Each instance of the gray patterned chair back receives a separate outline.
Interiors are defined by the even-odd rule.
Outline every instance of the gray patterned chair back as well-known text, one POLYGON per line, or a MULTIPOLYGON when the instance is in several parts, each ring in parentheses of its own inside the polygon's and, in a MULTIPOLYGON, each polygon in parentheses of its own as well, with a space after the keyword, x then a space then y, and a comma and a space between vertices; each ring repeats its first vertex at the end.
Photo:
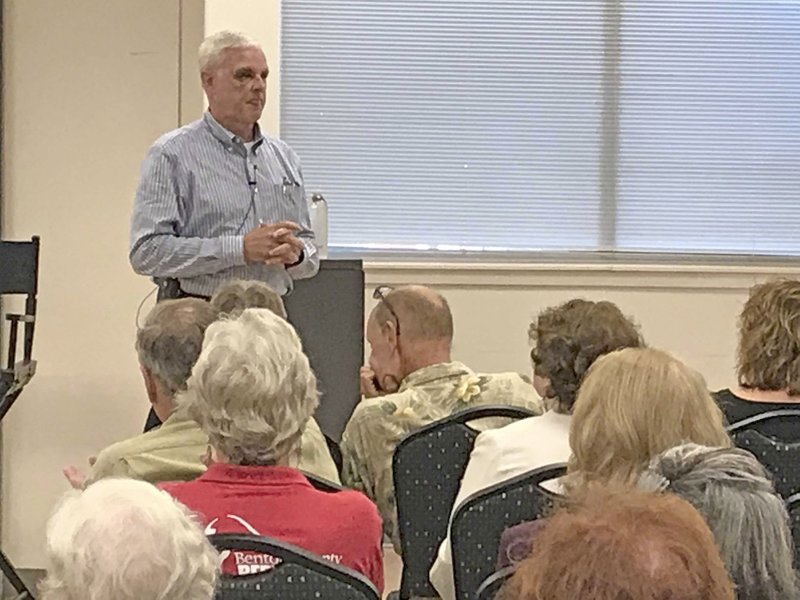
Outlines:
POLYGON ((476 600, 494 600, 497 595, 508 580, 514 574, 516 566, 509 566, 497 571, 485 579, 479 588, 475 596, 476 600))
POLYGON ((728 431, 737 447, 750 451, 772 475, 777 492, 785 499, 800 491, 800 410, 785 409, 762 413, 735 423, 729 427, 728 431), (776 420, 791 421, 797 424, 797 440, 780 440, 771 436, 769 426, 776 420))
POLYGON ((560 496, 543 488, 542 483, 562 476, 566 471, 566 464, 557 464, 539 468, 476 493, 465 500, 455 512, 451 528, 451 535, 456 600, 473 600, 478 589, 487 577, 494 573, 496 567, 501 536, 506 529, 523 522, 532 521, 544 517, 560 496))
POLYGON ((788 498, 786 502, 790 520, 790 526, 794 543, 795 569, 800 569, 800 493, 797 493, 788 498))
POLYGON ((400 598, 425 597, 437 597, 436 592, 429 580, 429 572, 440 544, 445 537, 452 507, 478 431, 469 427, 466 423, 480 419, 499 417, 518 419, 534 416, 533 412, 517 407, 493 405, 467 409, 426 426, 408 435, 397 445, 393 457, 393 476, 403 563, 400 598))
POLYGON ((257 574, 233 576, 223 575, 220 579, 214 600, 379 600, 380 596, 372 583, 362 575, 348 568, 336 565, 298 547, 271 538, 236 534, 209 535, 209 539, 218 550, 245 551, 259 552, 280 559, 280 563, 272 569, 257 574))

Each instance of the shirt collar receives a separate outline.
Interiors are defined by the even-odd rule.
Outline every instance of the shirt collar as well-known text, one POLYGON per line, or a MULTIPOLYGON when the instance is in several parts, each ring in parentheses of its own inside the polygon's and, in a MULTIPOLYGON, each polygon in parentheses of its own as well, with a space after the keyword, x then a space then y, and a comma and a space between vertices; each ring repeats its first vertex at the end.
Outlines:
POLYGON ((447 363, 440 363, 421 368, 405 377, 398 391, 401 392, 407 389, 432 383, 441 380, 470 375, 474 372, 461 362, 449 362, 447 363))
POLYGON ((267 485, 298 485, 307 486, 311 485, 301 471, 290 467, 280 466, 245 466, 220 463, 212 463, 200 478, 217 482, 238 482, 244 484, 267 485))
MULTIPOLYGON (((240 137, 227 129, 218 122, 208 110, 204 114, 203 119, 213 136, 219 140, 227 149, 244 149, 244 143, 240 137)), ((259 147, 264 140, 257 122, 254 127, 254 142, 253 149, 259 147)))

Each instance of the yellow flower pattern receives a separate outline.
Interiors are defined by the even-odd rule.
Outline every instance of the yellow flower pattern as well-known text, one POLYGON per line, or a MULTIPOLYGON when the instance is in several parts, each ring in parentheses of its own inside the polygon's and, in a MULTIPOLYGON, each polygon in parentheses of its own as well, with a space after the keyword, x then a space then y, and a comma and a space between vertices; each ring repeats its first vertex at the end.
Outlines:
MULTIPOLYGON (((423 368, 406 377, 397 393, 382 397, 364 400, 356 408, 346 428, 341 443, 344 465, 342 478, 345 485, 363 492, 376 502, 384 522, 384 530, 390 536, 399 553, 399 543, 391 466, 394 449, 403 437, 425 425, 464 409, 482 405, 501 404, 523 407, 537 413, 543 412, 542 404, 528 379, 516 373, 476 374, 462 363, 450 362, 423 368)), ((483 422, 476 424, 481 428, 498 425, 494 419, 489 423, 483 422)))

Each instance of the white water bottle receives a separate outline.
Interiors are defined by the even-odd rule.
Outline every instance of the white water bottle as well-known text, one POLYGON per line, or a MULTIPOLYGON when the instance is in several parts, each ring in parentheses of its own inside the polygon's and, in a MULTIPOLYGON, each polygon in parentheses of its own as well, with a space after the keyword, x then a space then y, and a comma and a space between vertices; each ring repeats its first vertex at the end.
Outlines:
POLYGON ((321 193, 314 193, 311 197, 309 210, 310 214, 311 225, 315 235, 317 249, 319 258, 325 260, 328 256, 328 207, 327 202, 321 193))

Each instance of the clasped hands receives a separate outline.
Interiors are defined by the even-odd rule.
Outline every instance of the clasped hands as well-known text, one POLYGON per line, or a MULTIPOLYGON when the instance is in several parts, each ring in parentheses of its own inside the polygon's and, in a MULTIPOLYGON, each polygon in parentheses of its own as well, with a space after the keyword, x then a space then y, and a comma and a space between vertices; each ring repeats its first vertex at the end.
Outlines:
POLYGON ((304 243, 294 234, 301 229, 297 223, 290 221, 281 221, 274 224, 263 224, 247 233, 244 237, 244 256, 247 263, 260 263, 268 265, 292 265, 299 262, 304 248, 304 243))

